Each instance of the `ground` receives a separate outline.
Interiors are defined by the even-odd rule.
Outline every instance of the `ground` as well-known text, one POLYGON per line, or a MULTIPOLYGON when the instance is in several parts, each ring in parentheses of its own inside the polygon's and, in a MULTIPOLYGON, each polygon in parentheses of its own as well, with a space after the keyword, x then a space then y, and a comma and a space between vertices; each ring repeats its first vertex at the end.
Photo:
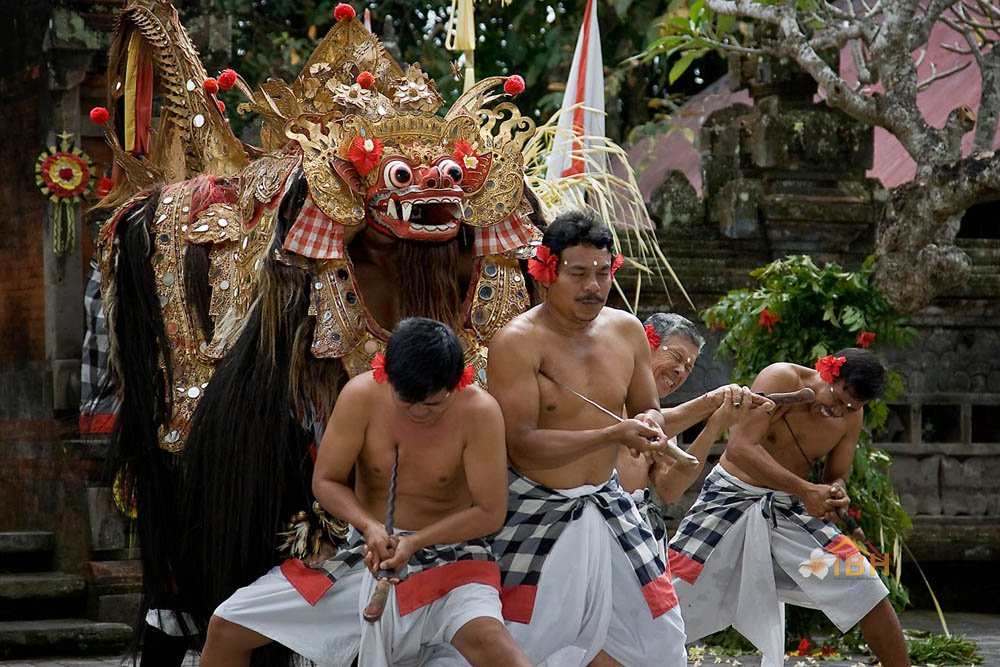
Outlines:
MULTIPOLYGON (((983 667, 1000 667, 1000 617, 992 615, 963 613, 948 613, 947 618, 950 632, 978 641, 983 667)), ((50 658, 0 662, 0 667, 117 667, 122 663, 118 657, 75 658, 50 658)), ((918 610, 905 612, 901 616, 903 628, 940 633, 941 627, 934 612, 918 610)), ((865 667, 869 662, 862 660, 834 660, 788 657, 785 667, 865 667)), ((701 666, 706 667, 716 664, 738 667, 759 667, 759 656, 721 657, 717 663, 715 656, 708 655, 700 661, 689 661, 691 667, 701 666)), ((198 663, 196 655, 191 654, 183 667, 196 667, 198 663)))

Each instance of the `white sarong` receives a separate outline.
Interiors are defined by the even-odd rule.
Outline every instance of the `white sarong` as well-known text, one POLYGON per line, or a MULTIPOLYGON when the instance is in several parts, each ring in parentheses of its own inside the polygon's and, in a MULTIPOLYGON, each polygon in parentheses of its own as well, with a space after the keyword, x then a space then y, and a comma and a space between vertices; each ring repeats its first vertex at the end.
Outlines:
MULTIPOLYGON (((405 614, 401 614, 394 587, 388 598, 381 619, 374 623, 363 622, 358 665, 365 667, 414 667, 424 665, 437 648, 450 643, 455 634, 467 623, 478 618, 492 618, 503 624, 499 594, 495 584, 469 583, 454 588, 440 598, 405 614)), ((373 591, 377 581, 371 574, 366 572, 363 579, 360 601, 362 611, 373 591)))
POLYGON ((285 646, 323 667, 349 667, 358 653, 361 635, 361 621, 358 605, 363 578, 368 572, 362 567, 355 567, 345 573, 312 606, 286 578, 280 567, 275 567, 253 583, 238 590, 215 610, 215 615, 259 633, 285 646))
POLYGON ((889 593, 859 549, 828 522, 810 517, 799 500, 792 495, 746 484, 717 465, 705 482, 699 498, 684 519, 670 543, 669 559, 689 641, 694 641, 731 625, 763 652, 762 667, 780 667, 784 661, 784 602, 823 611, 841 631, 848 631, 889 593))

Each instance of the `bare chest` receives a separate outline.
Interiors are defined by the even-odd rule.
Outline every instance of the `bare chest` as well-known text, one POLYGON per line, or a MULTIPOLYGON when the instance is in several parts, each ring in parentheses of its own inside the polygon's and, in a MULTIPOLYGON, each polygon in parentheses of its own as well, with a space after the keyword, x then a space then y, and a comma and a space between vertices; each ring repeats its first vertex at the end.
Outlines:
POLYGON ((797 469, 801 467, 808 470, 814 462, 829 453, 841 440, 846 432, 843 420, 822 417, 810 411, 795 411, 789 410, 773 419, 764 439, 764 445, 776 457, 797 469))
POLYGON ((357 470, 359 484, 371 492, 387 491, 397 450, 398 457, 396 493, 434 498, 448 497, 458 486, 465 486, 463 458, 464 442, 462 433, 450 423, 436 424, 432 427, 416 427, 389 422, 370 424, 366 437, 366 444, 359 458, 357 470))
POLYGON ((633 370, 633 361, 630 356, 622 355, 613 350, 587 351, 564 349, 554 346, 543 356, 539 381, 540 399, 540 420, 562 422, 567 419, 582 419, 587 422, 606 424, 610 418, 573 393, 574 391, 592 400, 616 414, 622 414, 633 370))

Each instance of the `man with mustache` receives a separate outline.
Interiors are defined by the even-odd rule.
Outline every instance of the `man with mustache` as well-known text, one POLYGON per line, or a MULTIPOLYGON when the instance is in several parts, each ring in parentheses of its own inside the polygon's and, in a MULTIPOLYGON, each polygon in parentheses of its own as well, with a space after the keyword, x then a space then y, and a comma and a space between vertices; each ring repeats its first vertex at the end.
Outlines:
POLYGON ((629 494, 621 489, 613 469, 620 446, 640 452, 659 451, 666 444, 643 326, 630 314, 605 306, 620 257, 616 255, 610 229, 593 214, 574 211, 560 216, 546 229, 542 243, 528 270, 547 290, 544 302, 514 319, 491 341, 488 372, 489 388, 504 412, 509 463, 509 506, 506 524, 491 542, 502 571, 504 615, 512 635, 536 665, 586 665, 604 646, 616 660, 631 667, 686 665, 684 630, 669 575, 652 533, 629 494), (617 421, 573 393, 578 392, 621 418, 617 421))
POLYGON ((886 371, 871 351, 851 347, 819 360, 815 369, 788 363, 771 364, 757 376, 752 389, 769 393, 811 389, 815 395, 814 403, 778 406, 770 415, 762 411, 733 426, 723 457, 706 480, 698 500, 685 517, 669 545, 669 561, 691 641, 732 625, 763 652, 763 667, 780 667, 784 658, 784 602, 821 610, 844 632, 859 622, 866 642, 885 667, 907 667, 910 663, 898 620, 887 598, 888 591, 856 546, 833 525, 851 503, 845 488, 863 421, 863 405, 883 393, 886 371), (821 484, 808 481, 817 461, 825 457, 821 484))

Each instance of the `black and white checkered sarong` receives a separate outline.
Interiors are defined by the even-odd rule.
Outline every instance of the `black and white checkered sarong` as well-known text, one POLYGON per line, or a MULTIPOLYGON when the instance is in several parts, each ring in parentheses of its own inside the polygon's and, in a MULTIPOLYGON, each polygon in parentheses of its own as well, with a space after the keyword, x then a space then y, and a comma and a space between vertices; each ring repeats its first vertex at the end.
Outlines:
POLYGON ((490 541, 500 567, 503 588, 525 585, 536 586, 545 560, 567 525, 580 517, 587 503, 593 503, 604 518, 617 541, 629 559, 641 587, 655 581, 665 573, 666 566, 658 554, 654 535, 630 496, 621 489, 616 473, 594 493, 570 499, 509 469, 509 507, 505 525, 490 541))

